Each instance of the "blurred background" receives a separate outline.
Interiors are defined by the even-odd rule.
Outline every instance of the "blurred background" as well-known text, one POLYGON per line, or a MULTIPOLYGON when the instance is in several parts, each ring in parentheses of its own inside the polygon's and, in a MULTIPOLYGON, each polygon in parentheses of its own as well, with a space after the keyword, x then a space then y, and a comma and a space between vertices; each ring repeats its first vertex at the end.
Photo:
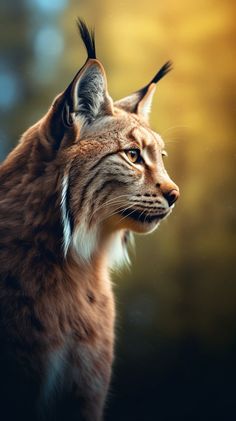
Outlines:
POLYGON ((236 225, 235 169, 236 165, 235 130, 236 104, 235 97, 236 67, 235 44, 235 0, 167 0, 163 1, 145 0, 20 0, 14 1, 0 0, 1 41, 0 46, 0 158, 2 160, 14 146, 25 129, 44 114, 56 94, 66 87, 85 60, 85 53, 76 31, 75 20, 78 15, 96 28, 97 52, 106 69, 110 94, 115 99, 122 97, 146 84, 166 60, 173 59, 175 69, 158 85, 151 117, 151 126, 163 136, 169 155, 166 164, 168 171, 181 189, 181 197, 171 217, 152 236, 136 237, 136 251, 132 257, 132 267, 114 276, 117 311, 117 332, 116 355, 113 378, 105 415, 105 421, 236 420, 236 255, 235 251, 236 225))

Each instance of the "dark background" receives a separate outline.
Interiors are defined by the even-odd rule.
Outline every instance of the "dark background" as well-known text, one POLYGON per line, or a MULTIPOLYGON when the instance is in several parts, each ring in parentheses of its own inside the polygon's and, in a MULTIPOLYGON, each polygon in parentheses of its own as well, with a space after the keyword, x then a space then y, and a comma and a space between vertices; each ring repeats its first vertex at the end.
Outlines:
POLYGON ((117 307, 117 340, 113 379, 106 409, 106 421, 227 420, 236 420, 236 362, 236 323, 235 182, 236 149, 235 128, 235 62, 235 1, 203 0, 128 1, 110 0, 97 1, 87 0, 19 0, 15 1, 0 0, 1 49, 0 53, 0 159, 2 160, 17 142, 21 133, 45 113, 55 95, 65 88, 84 61, 85 55, 76 33, 75 18, 79 15, 96 27, 98 56, 105 66, 110 94, 117 99, 145 85, 165 61, 171 58, 174 62, 174 71, 160 83, 155 97, 151 119, 152 127, 161 134, 166 143, 169 156, 166 165, 169 172, 181 189, 181 197, 171 217, 152 235, 136 237, 136 252, 132 254, 132 267, 113 276, 117 307))

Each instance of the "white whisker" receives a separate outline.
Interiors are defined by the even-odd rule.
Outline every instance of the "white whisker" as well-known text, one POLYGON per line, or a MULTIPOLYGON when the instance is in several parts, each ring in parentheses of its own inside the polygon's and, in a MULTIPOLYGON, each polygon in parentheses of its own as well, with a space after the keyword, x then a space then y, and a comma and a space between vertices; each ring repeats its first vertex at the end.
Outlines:
POLYGON ((177 126, 173 126, 166 129, 160 133, 162 137, 164 137, 166 133, 167 133, 174 130, 179 129, 189 129, 190 127, 191 126, 183 125, 175 125, 177 126))
MULTIPOLYGON (((103 216, 105 217, 101 219, 100 222, 102 222, 107 219, 115 215, 119 214, 120 211, 124 210, 124 207, 122 206, 120 206, 116 208, 111 212, 106 215, 103 216)), ((129 209, 131 206, 128 207, 128 208, 129 209)))
MULTIPOLYGON (((124 215, 120 220, 119 218, 119 222, 120 222, 130 216, 130 215, 136 211, 136 209, 133 209, 128 215, 124 215)), ((132 208, 132 205, 123 210, 126 211, 131 208, 132 208)))
POLYGON ((131 195, 127 194, 124 194, 111 199, 105 202, 99 207, 95 209, 90 218, 89 224, 92 220, 97 212, 98 212, 102 209, 107 207, 108 206, 116 205, 118 202, 118 204, 121 203, 120 200, 120 198, 124 197, 128 197, 131 195))

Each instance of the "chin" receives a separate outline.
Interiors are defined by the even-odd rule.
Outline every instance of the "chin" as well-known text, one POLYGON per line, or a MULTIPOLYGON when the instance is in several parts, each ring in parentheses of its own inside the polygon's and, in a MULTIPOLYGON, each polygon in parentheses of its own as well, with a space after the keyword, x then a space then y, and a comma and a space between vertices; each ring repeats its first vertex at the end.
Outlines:
POLYGON ((117 214, 115 217, 115 222, 114 220, 116 228, 120 229, 128 229, 136 233, 143 234, 147 234, 153 232, 158 226, 160 222, 164 219, 172 212, 170 208, 165 211, 158 214, 144 214, 142 212, 135 210, 131 211, 130 209, 127 211, 125 210, 121 212, 119 216, 117 214))
POLYGON ((150 222, 143 222, 131 220, 129 225, 129 229, 136 233, 141 234, 148 234, 154 231, 158 226, 160 222, 160 220, 158 220, 150 222))

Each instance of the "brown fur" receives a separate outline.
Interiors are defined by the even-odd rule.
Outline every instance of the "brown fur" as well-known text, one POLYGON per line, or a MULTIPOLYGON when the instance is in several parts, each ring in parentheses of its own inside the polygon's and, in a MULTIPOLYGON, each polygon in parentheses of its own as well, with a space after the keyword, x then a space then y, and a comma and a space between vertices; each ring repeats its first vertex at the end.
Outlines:
MULTIPOLYGON (((110 252, 117 238, 122 244, 127 229, 139 232, 147 232, 155 228, 161 218, 170 212, 165 194, 173 191, 178 192, 178 188, 167 175, 161 157, 163 142, 149 127, 140 112, 146 97, 139 99, 139 114, 129 113, 124 104, 120 107, 113 103, 107 92, 105 74, 101 64, 95 59, 89 59, 68 89, 57 97, 47 114, 36 124, 26 131, 18 145, 7 158, 0 168, 0 380, 0 402, 5 421, 12 421, 16 419, 33 420, 80 420, 93 421, 100 420, 110 379, 113 356, 114 330, 114 303, 109 276, 110 252), (79 96, 83 85, 79 82, 93 71, 100 84, 102 103, 93 108, 100 114, 86 125, 87 113, 80 111, 84 105, 81 99, 75 100, 77 82, 79 96), (136 209, 143 210, 147 216, 165 208, 165 213, 152 222, 142 221, 121 213, 130 206, 130 196, 134 197, 136 209), (141 166, 129 163, 125 150, 137 147, 146 151, 148 164, 145 160, 141 166), (88 251, 89 257, 83 256, 82 231, 94 233, 98 225, 99 229, 95 243, 88 251), (67 207, 68 217, 72 231, 67 250, 62 247, 66 233, 62 217, 63 207, 67 207), (62 201, 62 187, 65 176, 69 179, 65 197, 62 201), (71 110, 71 103, 79 109, 71 110)), ((90 241, 85 235, 84 246, 90 241)))

